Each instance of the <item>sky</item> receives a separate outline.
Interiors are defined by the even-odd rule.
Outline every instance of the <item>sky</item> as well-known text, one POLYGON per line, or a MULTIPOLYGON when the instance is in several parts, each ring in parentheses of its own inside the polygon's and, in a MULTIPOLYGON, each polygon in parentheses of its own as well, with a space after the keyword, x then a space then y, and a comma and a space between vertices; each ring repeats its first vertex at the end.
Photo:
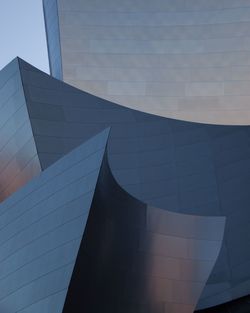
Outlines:
POLYGON ((18 56, 38 68, 48 73, 49 69, 46 40, 44 21, 42 5, 42 0, 0 0, 0 70, 13 59, 18 56))

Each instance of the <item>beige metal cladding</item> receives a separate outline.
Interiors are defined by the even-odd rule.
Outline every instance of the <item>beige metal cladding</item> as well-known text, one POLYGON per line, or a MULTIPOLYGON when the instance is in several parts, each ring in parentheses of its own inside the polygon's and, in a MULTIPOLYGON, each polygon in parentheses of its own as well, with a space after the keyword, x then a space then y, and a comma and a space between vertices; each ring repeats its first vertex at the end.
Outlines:
POLYGON ((185 120, 219 124, 250 124, 250 0, 130 0, 58 0, 58 9, 62 62, 63 80, 83 90, 128 107, 163 116, 185 120))

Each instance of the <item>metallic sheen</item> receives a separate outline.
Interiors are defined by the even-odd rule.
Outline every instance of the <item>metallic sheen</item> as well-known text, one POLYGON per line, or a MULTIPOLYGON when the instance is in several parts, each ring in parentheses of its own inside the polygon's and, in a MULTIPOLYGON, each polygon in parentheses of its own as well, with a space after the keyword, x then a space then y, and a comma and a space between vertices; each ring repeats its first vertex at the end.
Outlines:
MULTIPOLYGON (((120 106, 81 91, 38 70, 19 58, 7 66, 2 73, 7 73, 14 66, 21 79, 21 88, 25 96, 25 103, 37 155, 42 172, 38 179, 46 172, 53 174, 53 166, 65 158, 65 166, 70 166, 72 157, 67 157, 72 150, 83 145, 82 151, 93 151, 91 147, 82 144, 108 127, 111 127, 107 147, 108 162, 117 187, 112 187, 112 196, 104 201, 115 201, 115 189, 122 190, 136 212, 140 202, 145 207, 147 219, 152 221, 150 235, 140 237, 140 245, 138 249, 144 256, 135 268, 149 270, 148 277, 159 271, 165 275, 179 274, 174 270, 169 272, 168 266, 162 263, 162 267, 147 257, 148 253, 157 256, 161 246, 168 251, 173 250, 172 257, 184 257, 187 245, 181 243, 177 238, 173 238, 165 244, 160 235, 167 231, 171 237, 181 237, 196 240, 191 251, 193 260, 215 261, 217 255, 221 232, 222 217, 226 216, 226 227, 221 249, 214 267, 210 264, 198 273, 194 269, 200 269, 192 264, 188 267, 187 272, 183 271, 182 281, 189 280, 187 273, 191 275, 190 281, 196 281, 197 274, 205 285, 202 295, 198 295, 202 288, 188 288, 195 291, 189 300, 193 310, 198 300, 197 309, 209 308, 248 295, 250 291, 249 212, 250 199, 249 195, 250 179, 250 126, 226 126, 202 124, 175 120, 148 114, 120 106), (204 223, 194 223, 192 227, 184 216, 194 216, 201 221, 204 217, 204 223), (205 222, 211 218, 212 225, 205 222)), ((66 184, 65 188, 75 176, 70 172, 52 185, 45 184, 43 192, 38 196, 42 199, 60 184, 66 184)), ((107 241, 107 251, 112 261, 120 250, 107 241)), ((2 204, 10 202, 23 193, 29 185, 10 195, 2 204)), ((9 224, 12 217, 2 219, 3 229, 8 226, 8 235, 16 230, 9 224)), ((120 238, 126 252, 126 244, 130 245, 133 237, 133 229, 127 233, 127 240, 120 238)), ((154 303, 160 293, 150 285, 152 300, 154 303)), ((32 191, 27 198, 23 209, 34 202, 37 197, 32 198, 32 191)), ((98 256, 99 250, 93 240, 93 253, 98 256)), ((102 187, 104 193, 111 194, 106 183, 102 187)), ((38 208, 40 213, 47 208, 47 202, 38 208)), ((22 211, 22 204, 16 203, 16 212, 22 211)), ((110 219, 115 224, 120 225, 112 213, 110 219)), ((174 298, 170 297, 162 302, 174 303, 174 298)), ((90 226, 94 233, 102 228, 100 224, 95 231, 95 226, 90 226)), ((118 226, 115 239, 122 235, 118 226)), ((17 151, 15 159, 22 158, 22 154, 17 151)), ((138 286, 138 292, 145 292, 142 286, 138 286)), ((67 197, 68 192, 64 192, 59 198, 67 197)), ((24 161, 28 162, 30 155, 26 154, 24 161)), ((122 218, 126 218, 125 211, 121 210, 122 218)), ((118 202, 114 210, 120 212, 118 202)), ((128 217, 130 216, 129 206, 126 204, 128 217)), ((131 217, 131 222, 137 222, 137 218, 131 217)), ((6 249, 12 249, 12 245, 6 244, 6 249)), ((88 162, 83 169, 90 168, 88 162)), ((31 216, 23 222, 29 223, 31 216)), ((124 269, 130 271, 125 262, 124 269)), ((55 199, 50 202, 53 207, 55 199)), ((1 238, 5 241, 4 232, 1 238)), ((128 255, 128 263, 132 256, 128 255)), ((102 183, 100 175, 98 182, 102 183)), ((76 174, 81 175, 80 169, 76 174)))
MULTIPOLYGON (((54 17, 59 26, 59 30, 46 24, 47 37, 55 37, 52 43, 48 41, 52 75, 57 68, 53 61, 61 50, 61 56, 56 59, 61 61, 62 74, 59 78, 76 87, 106 99, 134 109, 162 116, 198 122, 217 124, 240 124, 249 125, 250 119, 250 0, 102 0, 57 0, 59 14, 54 17), (60 46, 56 45, 60 40, 60 46)), ((51 11, 50 1, 44 0, 45 19, 51 11)))

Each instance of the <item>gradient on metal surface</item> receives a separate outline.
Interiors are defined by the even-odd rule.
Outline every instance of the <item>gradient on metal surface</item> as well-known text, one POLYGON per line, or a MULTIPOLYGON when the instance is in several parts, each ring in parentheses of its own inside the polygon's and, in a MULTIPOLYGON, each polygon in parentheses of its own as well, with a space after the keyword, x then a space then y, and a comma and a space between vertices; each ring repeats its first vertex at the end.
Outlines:
POLYGON ((109 168, 106 154, 101 169, 87 223, 71 281, 64 308, 63 313, 97 312, 114 313, 136 312, 159 313, 193 313, 202 290, 217 258, 221 245, 223 236, 225 219, 221 217, 201 217, 174 213, 152 207, 134 198, 122 189, 114 179, 109 168))
POLYGON ((250 154, 249 142, 250 138, 250 128, 246 126, 222 126, 185 122, 163 118, 122 107, 91 95, 83 92, 52 78, 24 62, 20 60, 20 66, 23 83, 27 96, 27 106, 41 166, 44 169, 75 147, 108 126, 112 127, 108 148, 111 169, 115 178, 122 187, 133 196, 154 207, 159 207, 170 211, 196 215, 208 215, 226 216, 228 220, 225 232, 225 239, 217 262, 201 296, 198 307, 202 308, 209 307, 249 294, 250 288, 250 273, 249 269, 250 255, 248 247, 249 220, 250 154))
POLYGON ((14 59, 10 64, 0 71, 0 201, 2 201, 22 186, 39 173, 40 173, 41 169, 30 123, 29 115, 27 109, 25 96, 22 84, 22 78, 20 74, 19 63, 18 59, 14 59))
MULTIPOLYGON (((62 74, 60 78, 72 85, 101 97, 128 107, 163 116, 199 122, 219 124, 250 124, 250 39, 249 35, 250 21, 250 0, 161 0, 152 1, 138 0, 57 0, 58 6, 57 22, 59 26, 57 37, 52 43, 48 41, 50 59, 54 60, 61 50, 62 74), (54 48, 54 44, 60 40, 60 47, 54 48)), ((55 29, 47 25, 48 38, 55 33, 55 29)), ((49 1, 44 1, 44 12, 50 12, 49 1)), ((52 61, 51 66, 52 75, 56 69, 52 61)))
MULTIPOLYGON (((249 294, 250 284, 249 224, 250 150, 249 146, 250 134, 250 126, 228 126, 210 125, 173 120, 144 113, 117 105, 81 91, 49 76, 19 59, 19 70, 32 132, 38 157, 42 170, 46 170, 51 165, 73 149, 105 128, 111 126, 110 139, 107 147, 111 170, 119 185, 132 196, 152 207, 159 207, 164 210, 194 215, 226 216, 227 221, 222 248, 214 268, 207 282, 198 304, 197 308, 201 309, 230 301, 249 294)), ((16 159, 20 158, 17 152, 16 159)))
POLYGON ((86 142, 42 172, 39 176, 3 202, 0 207, 0 312, 42 313, 81 312, 82 308, 87 312, 96 312, 100 304, 104 312, 119 312, 136 307, 153 312, 191 313, 192 312, 219 253, 223 236, 225 219, 220 217, 207 217, 185 216, 150 207, 133 198, 118 186, 110 172, 106 157, 103 159, 109 132, 108 128, 86 142), (118 296, 114 303, 114 291, 118 296), (78 282, 83 280, 84 284, 79 286, 78 282), (123 293, 129 289, 128 295, 123 293), (122 303, 117 301, 122 298, 122 303))
POLYGON ((88 216, 106 145, 109 130, 107 129, 97 135, 51 166, 17 192, 0 204, 0 313, 12 313, 16 312, 25 313, 61 313, 80 244, 88 216))

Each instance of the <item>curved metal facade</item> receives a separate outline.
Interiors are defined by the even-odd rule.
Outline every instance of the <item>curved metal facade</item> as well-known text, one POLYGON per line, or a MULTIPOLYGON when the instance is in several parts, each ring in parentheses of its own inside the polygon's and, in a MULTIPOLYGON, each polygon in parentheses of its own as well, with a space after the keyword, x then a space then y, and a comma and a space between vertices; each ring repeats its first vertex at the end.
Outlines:
POLYGON ((222 243, 225 219, 220 217, 210 217, 188 216, 150 207, 129 195, 114 180, 109 168, 105 151, 109 132, 107 128, 52 165, 24 187, 0 204, 0 308, 3 313, 19 312, 23 313, 68 312, 98 312, 101 306, 103 312, 123 312, 136 309, 154 313, 156 312, 189 313, 193 312, 202 290, 218 256, 222 243))
POLYGON ((111 170, 115 178, 124 190, 149 206, 169 211, 195 215, 226 216, 227 220, 222 248, 215 266, 206 284, 197 308, 211 307, 250 294, 250 279, 249 265, 250 255, 248 247, 249 225, 249 215, 250 155, 249 144, 250 128, 246 126, 222 126, 185 122, 163 118, 122 107, 78 90, 41 72, 23 61, 19 60, 20 70, 30 122, 41 168, 45 170, 70 151, 105 128, 111 126, 110 138, 107 148, 111 170))
MULTIPOLYGON (((53 61, 61 48, 62 73, 61 78, 72 85, 101 97, 128 107, 158 115, 192 121, 219 124, 250 124, 250 40, 249 34, 250 22, 250 0, 244 0, 158 0, 154 1, 136 0, 58 0, 58 16, 56 16, 59 27, 56 38, 52 43, 48 40, 50 60, 53 61), (52 48, 59 40, 61 45, 56 49, 52 48)), ((49 1, 44 1, 45 18, 50 10, 49 1)), ((55 33, 55 28, 47 26, 48 38, 55 33)), ((51 62, 52 75, 56 69, 53 62, 51 62)))
POLYGON ((15 59, 6 67, 0 72, 0 201, 2 201, 36 175, 40 173, 41 169, 34 140, 27 109, 25 96, 22 84, 22 79, 20 74, 19 63, 18 59, 15 59))
POLYGON ((97 312, 118 313, 122 312, 183 313, 192 313, 195 307, 220 250, 224 228, 224 218, 218 217, 206 217, 178 214, 152 207, 132 197, 121 188, 114 179, 111 173, 106 155, 104 159, 98 180, 89 216, 71 281, 64 308, 63 313, 97 312))
POLYGON ((40 313, 62 313, 64 303, 80 244, 86 224, 108 137, 108 131, 106 130, 96 136, 54 164, 17 192, 0 204, 0 312, 5 313, 29 313, 33 312, 40 313))

